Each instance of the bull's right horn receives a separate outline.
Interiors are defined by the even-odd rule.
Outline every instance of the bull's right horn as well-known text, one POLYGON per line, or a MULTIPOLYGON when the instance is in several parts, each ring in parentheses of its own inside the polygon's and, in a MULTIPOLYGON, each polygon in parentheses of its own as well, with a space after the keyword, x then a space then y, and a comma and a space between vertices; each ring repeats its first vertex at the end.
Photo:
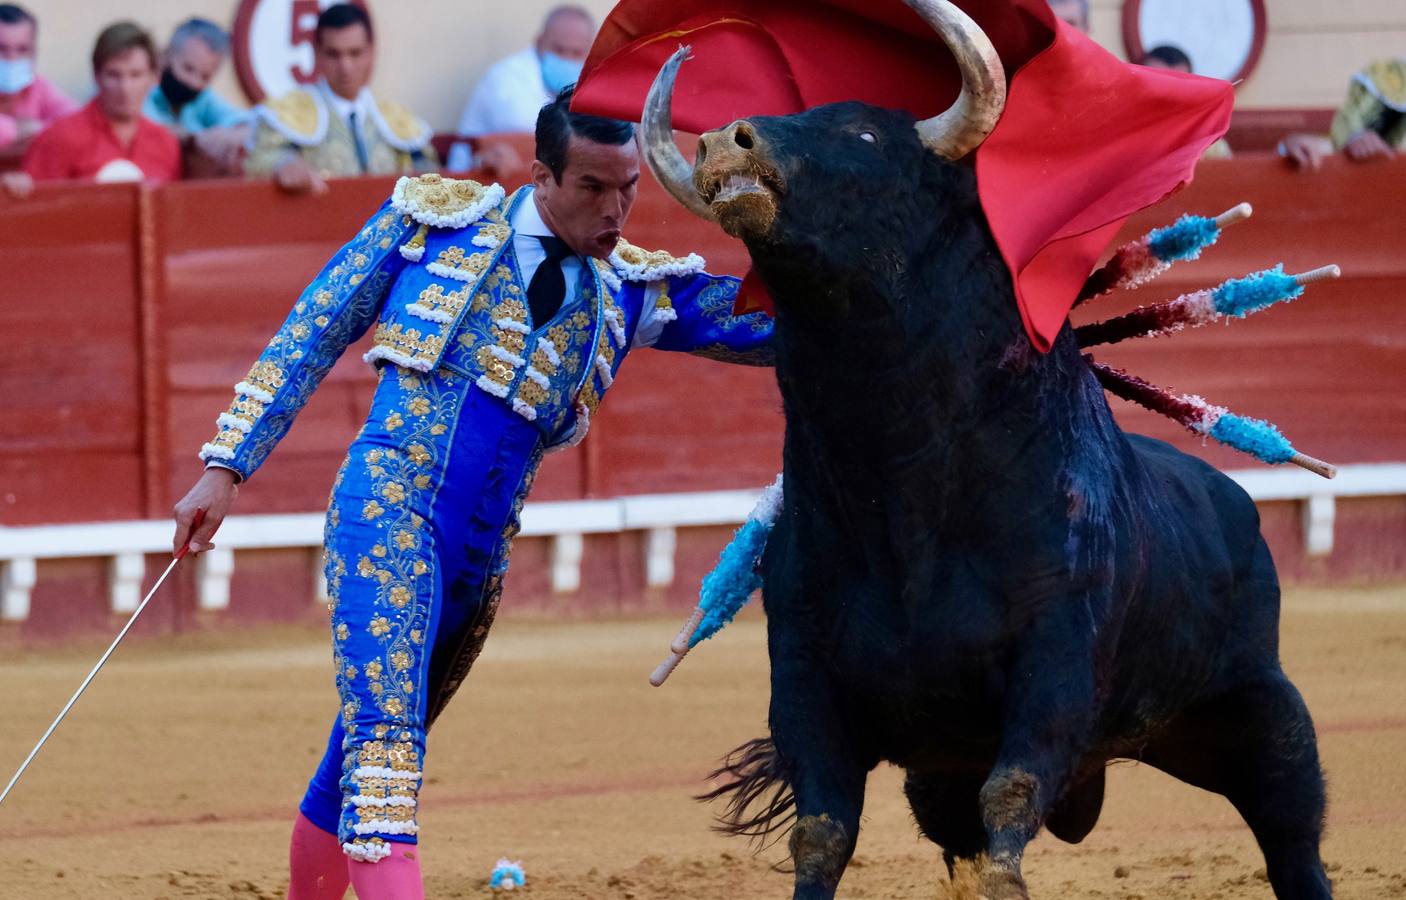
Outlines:
POLYGON ((948 0, 903 0, 906 4, 922 17, 938 34, 953 54, 963 78, 961 94, 949 109, 938 116, 918 122, 916 128, 924 146, 942 158, 955 161, 976 149, 994 129, 1006 103, 1006 82, 1004 69, 998 54, 988 37, 970 17, 948 0))
POLYGON ((671 102, 675 81, 679 68, 690 52, 690 47, 681 46, 662 67, 647 96, 642 117, 642 123, 645 160, 653 175, 668 192, 691 212, 708 221, 717 221, 712 211, 699 195, 694 185, 691 166, 674 143, 672 123, 671 102))

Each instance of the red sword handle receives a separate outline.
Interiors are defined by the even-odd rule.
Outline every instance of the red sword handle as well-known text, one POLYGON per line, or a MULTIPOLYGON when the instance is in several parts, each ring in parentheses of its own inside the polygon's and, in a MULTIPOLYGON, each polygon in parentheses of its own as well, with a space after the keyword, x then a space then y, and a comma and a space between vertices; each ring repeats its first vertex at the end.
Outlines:
POLYGON ((194 514, 191 525, 190 532, 186 541, 176 553, 174 559, 178 560, 182 559, 186 556, 190 549, 191 542, 195 535, 196 530, 203 524, 206 514, 204 508, 197 508, 194 514))

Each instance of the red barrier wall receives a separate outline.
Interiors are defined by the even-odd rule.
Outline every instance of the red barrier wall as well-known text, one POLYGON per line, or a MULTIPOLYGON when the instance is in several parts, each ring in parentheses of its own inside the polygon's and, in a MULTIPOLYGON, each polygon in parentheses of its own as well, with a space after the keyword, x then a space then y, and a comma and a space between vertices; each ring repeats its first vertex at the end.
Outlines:
MULTIPOLYGON (((0 523, 11 525, 163 516, 200 470, 194 452, 214 432, 214 419, 305 283, 390 192, 390 179, 336 181, 325 197, 289 198, 263 182, 178 183, 154 191, 130 186, 43 186, 29 201, 0 200, 0 259, 3 263, 6 353, 0 356, 0 523)), ((1181 265, 1143 292, 1097 301, 1077 315, 1083 322, 1284 261, 1291 272, 1338 261, 1346 278, 1313 288, 1304 300, 1244 322, 1103 349, 1098 357, 1151 380, 1278 423, 1303 451, 1339 463, 1406 459, 1406 260, 1399 248, 1406 193, 1406 160, 1358 167, 1332 159, 1319 174, 1296 173, 1274 157, 1203 163, 1195 185, 1128 224, 1127 236, 1170 221, 1182 211, 1218 212, 1244 199, 1256 204, 1256 218, 1233 229, 1199 262, 1181 265)), ((662 353, 636 353, 584 446, 549 460, 534 498, 548 499, 761 486, 780 465, 780 402, 770 373, 662 353)), ((363 347, 347 352, 269 464, 240 495, 240 513, 321 510, 335 469, 369 402, 372 371, 358 360, 363 347)), ((1339 548, 1331 563, 1303 559, 1294 509, 1266 509, 1266 529, 1287 572, 1317 578, 1406 574, 1398 548, 1406 534, 1398 509, 1351 502, 1341 507, 1339 548)), ((741 272, 747 261, 741 245, 683 211, 647 178, 628 233, 641 246, 703 252, 714 271, 741 272)), ((1168 439, 1226 469, 1254 466, 1248 458, 1202 443, 1164 420, 1114 401, 1125 427, 1168 439)), ((681 548, 683 594, 693 590, 683 573, 706 565, 708 553, 681 548)), ((612 553, 617 572, 638 552, 623 542, 612 553)), ((597 573, 615 591, 638 591, 638 584, 597 573)), ((41 582, 35 608, 49 589, 41 582)))

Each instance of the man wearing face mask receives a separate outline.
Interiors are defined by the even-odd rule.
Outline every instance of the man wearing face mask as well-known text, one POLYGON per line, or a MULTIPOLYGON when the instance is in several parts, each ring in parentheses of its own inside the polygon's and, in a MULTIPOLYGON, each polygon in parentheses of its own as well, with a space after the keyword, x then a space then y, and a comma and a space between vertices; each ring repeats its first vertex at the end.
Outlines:
POLYGON ((34 65, 37 35, 37 20, 26 10, 14 4, 0 4, 0 161, 22 158, 32 138, 51 123, 78 109, 76 103, 35 72, 34 65))
MULTIPOLYGON (((564 88, 578 79, 595 34, 595 21, 584 8, 572 5, 561 5, 550 11, 533 46, 497 62, 487 71, 475 89, 458 125, 457 134, 466 138, 508 133, 528 133, 533 130, 538 111, 564 88)), ((457 172, 481 165, 500 172, 518 169, 523 163, 512 148, 504 144, 480 145, 475 153, 467 142, 459 142, 451 148, 447 168, 457 172)))
POLYGON ((147 97, 143 114, 176 133, 203 169, 214 168, 209 174, 230 174, 238 170, 248 133, 248 113, 235 108, 211 89, 210 85, 229 52, 229 37, 218 25, 206 19, 191 18, 175 28, 166 52, 160 82, 147 97))
POLYGON ((407 108, 374 97, 369 86, 374 65, 375 44, 371 18, 361 6, 340 2, 324 9, 317 20, 313 45, 319 82, 256 106, 255 132, 245 166, 247 175, 272 175, 279 187, 291 193, 320 193, 326 189, 325 178, 365 175, 406 174, 434 169, 438 161, 430 144, 432 129, 407 108))

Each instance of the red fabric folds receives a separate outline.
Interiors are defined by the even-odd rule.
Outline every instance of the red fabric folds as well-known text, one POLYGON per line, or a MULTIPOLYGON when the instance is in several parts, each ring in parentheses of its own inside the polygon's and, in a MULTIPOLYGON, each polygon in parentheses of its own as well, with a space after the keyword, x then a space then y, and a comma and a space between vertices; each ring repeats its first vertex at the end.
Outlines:
MULTIPOLYGON (((1227 129, 1234 95, 1229 83, 1130 66, 1052 17, 1045 0, 956 0, 993 40, 1008 73, 1011 94, 998 128, 975 155, 982 206, 1011 275, 1027 332, 1037 347, 1048 351, 1083 283, 1123 220, 1188 183, 1201 152, 1227 129)), ((929 117, 948 107, 961 88, 958 72, 941 40, 899 0, 622 0, 607 18, 588 59, 574 105, 577 110, 638 121, 648 89, 663 62, 681 43, 693 46, 693 59, 681 69, 674 101, 675 127, 698 134, 751 115, 783 115, 842 100, 858 100, 929 117)))

